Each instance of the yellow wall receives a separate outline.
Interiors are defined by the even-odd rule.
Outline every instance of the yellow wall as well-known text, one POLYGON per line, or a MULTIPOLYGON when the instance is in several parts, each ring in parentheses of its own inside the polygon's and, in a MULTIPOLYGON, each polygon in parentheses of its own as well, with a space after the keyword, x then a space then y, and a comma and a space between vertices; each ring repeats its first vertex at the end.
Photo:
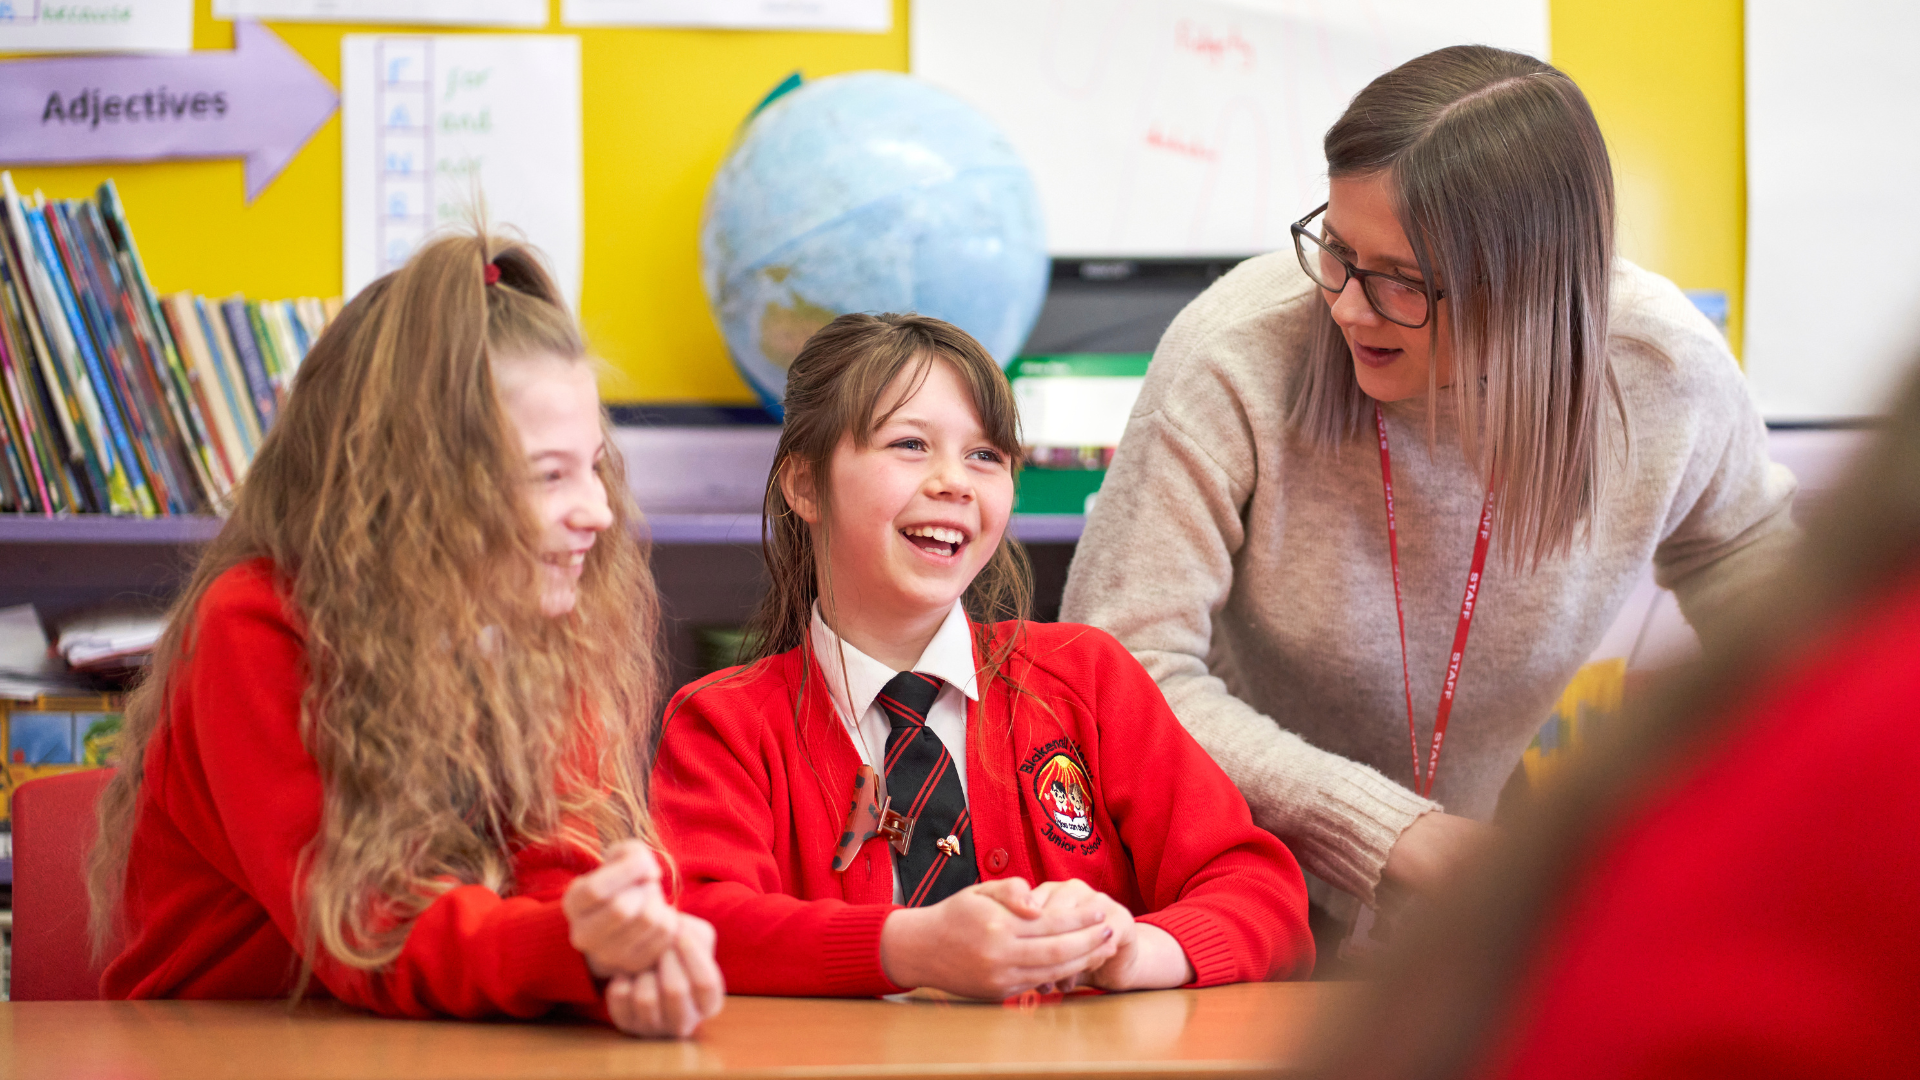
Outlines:
MULTIPOLYGON (((768 91, 797 68, 808 78, 861 69, 906 70, 907 0, 898 0, 891 34, 799 33, 561 28, 554 0, 548 32, 578 33, 582 39, 585 253, 582 317, 595 347, 615 369, 602 379, 608 401, 704 400, 747 404, 755 399, 730 364, 698 281, 697 218, 704 192, 737 125, 768 91)), ((55 197, 85 197, 107 176, 116 179, 156 289, 222 295, 240 291, 257 298, 339 294, 342 281, 342 172, 340 125, 337 113, 252 206, 245 205, 240 160, 13 169, 16 184, 55 197)), ((270 27, 337 86, 342 34, 409 28, 275 23, 270 27)), ((195 48, 231 48, 231 24, 211 19, 210 0, 196 0, 195 48)))
MULTIPOLYGON (((862 68, 906 69, 908 0, 895 0, 895 29, 886 35, 655 30, 562 30, 554 0, 550 32, 578 32, 583 40, 585 235, 584 321, 596 346, 614 365, 602 388, 608 401, 753 401, 729 362, 698 282, 696 232, 700 200, 735 127, 765 92, 796 68, 810 78, 862 68)), ((1554 0, 1551 17, 1553 60, 1585 87, 1611 143, 1622 206, 1622 253, 1691 288, 1725 289, 1731 300, 1730 334, 1737 344, 1745 251, 1741 0, 1554 0)), ((241 291, 258 298, 336 294, 341 287, 341 135, 336 115, 252 206, 245 205, 239 160, 14 169, 16 183, 54 197, 83 197, 109 175, 117 180, 156 287, 218 295, 241 291)), ((337 84, 342 33, 396 29, 275 23, 272 29, 337 84)), ((195 47, 231 48, 231 25, 210 19, 210 0, 197 0, 195 47)))
POLYGON ((1676 281, 1682 288, 1724 290, 1729 298, 1728 336, 1738 354, 1741 340, 1746 230, 1744 122, 1744 50, 1742 0, 1553 0, 1551 11, 1551 60, 1584 88, 1606 136, 1613 159, 1620 216, 1619 253, 1676 281))

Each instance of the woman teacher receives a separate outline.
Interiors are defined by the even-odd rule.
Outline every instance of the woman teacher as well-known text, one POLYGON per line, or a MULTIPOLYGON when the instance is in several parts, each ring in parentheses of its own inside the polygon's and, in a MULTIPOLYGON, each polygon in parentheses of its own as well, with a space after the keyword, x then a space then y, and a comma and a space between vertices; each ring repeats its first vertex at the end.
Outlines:
POLYGON ((1110 629, 1153 673, 1176 712, 1313 876, 1372 905, 1381 886, 1425 892, 1484 834, 1501 788, 1556 699, 1612 622, 1649 563, 1711 649, 1715 623, 1762 583, 1791 547, 1793 477, 1767 460, 1766 432, 1726 343, 1670 281, 1615 258, 1612 173, 1600 131, 1580 90, 1559 71, 1524 54, 1457 46, 1415 59, 1370 83, 1326 135, 1330 201, 1295 224, 1293 248, 1246 261, 1193 302, 1165 333, 1072 566, 1061 617, 1110 629))

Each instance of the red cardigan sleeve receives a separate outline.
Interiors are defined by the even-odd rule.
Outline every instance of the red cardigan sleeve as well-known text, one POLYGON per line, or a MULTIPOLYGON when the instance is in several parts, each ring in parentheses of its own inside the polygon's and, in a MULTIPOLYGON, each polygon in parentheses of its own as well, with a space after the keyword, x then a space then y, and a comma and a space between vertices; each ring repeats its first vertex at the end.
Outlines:
POLYGON ((263 571, 254 581, 220 581, 203 599, 184 684, 175 687, 192 705, 173 714, 188 715, 215 817, 234 858, 242 887, 265 909, 277 929, 310 962, 320 982, 341 1001, 387 1015, 479 1017, 496 1013, 528 1018, 567 1004, 599 1017, 605 1008, 582 955, 571 946, 558 894, 567 879, 594 864, 584 856, 543 848, 527 848, 514 861, 523 878, 540 886, 540 894, 504 898, 483 886, 458 886, 439 897, 417 918, 396 961, 372 972, 341 964, 302 935, 295 909, 303 854, 320 830, 322 778, 299 733, 299 708, 305 681, 305 644, 263 571), (573 874, 552 874, 555 863, 570 865, 573 874))
POLYGON ((1179 942, 1196 972, 1195 986, 1308 976, 1315 959, 1303 876, 1293 856, 1274 835, 1254 825, 1244 797, 1174 715, 1151 676, 1113 637, 1098 629, 1086 628, 1071 649, 1082 662, 1055 666, 1098 722, 1097 782, 1130 856, 1146 913, 1138 921, 1161 927, 1179 942))
POLYGON ((777 710, 791 711, 787 697, 761 678, 764 668, 734 675, 740 684, 716 687, 710 682, 685 688, 670 707, 652 783, 655 824, 678 869, 681 908, 710 921, 717 930, 716 956, 731 993, 809 996, 876 996, 904 991, 888 979, 880 962, 880 933, 892 903, 854 903, 844 899, 840 882, 826 869, 779 857, 804 831, 832 835, 842 822, 829 822, 813 800, 787 798, 789 784, 806 782, 825 763, 791 761, 796 751, 772 720, 777 710))

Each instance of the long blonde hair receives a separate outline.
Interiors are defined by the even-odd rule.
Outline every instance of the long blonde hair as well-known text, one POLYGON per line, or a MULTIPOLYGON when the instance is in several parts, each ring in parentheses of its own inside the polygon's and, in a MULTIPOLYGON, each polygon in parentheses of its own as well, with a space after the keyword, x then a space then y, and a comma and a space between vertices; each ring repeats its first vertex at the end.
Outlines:
POLYGON ((516 433, 496 395, 492 366, 539 354, 587 362, 583 337, 535 252, 523 244, 473 231, 436 240, 357 296, 316 343, 232 510, 173 610, 149 677, 130 699, 114 778, 103 797, 89 875, 95 949, 103 950, 115 931, 148 744, 170 718, 178 666, 193 658, 196 610, 211 584, 235 565, 264 557, 304 639, 309 680, 301 701, 300 730, 324 781, 320 831, 305 853, 293 900, 307 942, 353 968, 379 968, 399 954, 413 919, 454 882, 512 891, 511 843, 565 842, 595 853, 614 839, 651 834, 644 793, 646 750, 659 691, 658 603, 620 461, 610 440, 598 466, 615 519, 588 554, 574 611, 556 620, 541 614, 536 577, 540 529, 522 498, 528 468, 516 433))
MULTIPOLYGON (((1615 199, 1608 153, 1596 121, 1580 89, 1560 71, 1527 55, 1481 46, 1455 46, 1426 54, 1381 75, 1359 93, 1324 138, 1330 178, 1388 176, 1401 222, 1437 311, 1436 290, 1446 289, 1461 444, 1497 497, 1495 535, 1506 562, 1517 567, 1567 552, 1592 519, 1616 459, 1605 440, 1603 404, 1610 397, 1624 429, 1626 417, 1607 349, 1615 199)), ((1358 385, 1345 339, 1324 304, 1316 316, 1313 354, 1293 407, 1294 420, 1311 440, 1331 452, 1366 427, 1373 403, 1358 385)), ((1438 372, 1429 367, 1429 436, 1438 422, 1438 372)), ((1437 350, 1440 319, 1428 323, 1437 350)))

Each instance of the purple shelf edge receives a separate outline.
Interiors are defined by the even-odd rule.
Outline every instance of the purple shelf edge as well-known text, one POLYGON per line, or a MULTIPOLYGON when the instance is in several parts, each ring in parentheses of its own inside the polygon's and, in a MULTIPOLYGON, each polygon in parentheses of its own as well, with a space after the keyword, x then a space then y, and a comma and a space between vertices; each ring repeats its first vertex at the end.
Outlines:
POLYGON ((177 516, 146 518, 103 515, 74 515, 50 518, 30 515, 0 515, 0 542, 11 543, 164 544, 200 543, 210 540, 219 532, 223 519, 201 516, 177 516))

